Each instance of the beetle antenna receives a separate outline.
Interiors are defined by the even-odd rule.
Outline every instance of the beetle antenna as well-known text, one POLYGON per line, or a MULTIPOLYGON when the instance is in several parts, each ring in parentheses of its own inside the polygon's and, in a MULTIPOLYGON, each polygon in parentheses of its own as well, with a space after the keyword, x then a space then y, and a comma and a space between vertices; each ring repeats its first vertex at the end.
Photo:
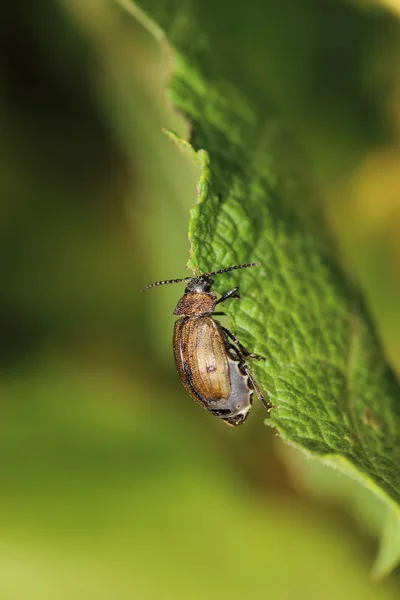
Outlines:
POLYGON ((262 263, 258 262, 252 262, 252 263, 237 265, 233 266, 213 272, 203 274, 203 276, 213 276, 239 269, 258 266, 262 263))
POLYGON ((153 287, 159 286, 161 285, 178 283, 190 281, 194 278, 190 277, 185 277, 187 278, 169 280, 159 281, 155 282, 144 287, 142 290, 143 291, 147 290, 153 287))

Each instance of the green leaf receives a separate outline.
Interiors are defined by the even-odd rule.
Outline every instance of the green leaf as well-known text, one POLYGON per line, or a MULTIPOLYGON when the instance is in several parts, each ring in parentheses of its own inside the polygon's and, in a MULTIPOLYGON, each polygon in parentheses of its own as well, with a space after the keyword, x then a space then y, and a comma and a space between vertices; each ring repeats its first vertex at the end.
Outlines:
POLYGON ((397 510, 389 508, 386 513, 383 528, 382 536, 378 554, 372 571, 372 574, 375 579, 379 580, 387 576, 400 562, 400 513, 398 509, 397 510))
POLYGON ((235 21, 237 29, 226 31, 223 48, 215 24, 204 25, 204 0, 180 2, 173 0, 141 0, 140 7, 146 10, 152 21, 131 3, 122 2, 165 42, 164 31, 173 47, 174 76, 168 90, 173 103, 189 120, 193 128, 191 143, 202 166, 198 202, 192 212, 189 229, 191 244, 190 268, 202 272, 249 261, 261 261, 262 267, 218 278, 214 287, 222 293, 237 283, 241 288, 241 300, 225 306, 234 330, 249 349, 266 357, 265 363, 251 365, 274 406, 267 421, 276 428, 284 439, 308 452, 321 456, 363 482, 371 489, 391 502, 398 503, 400 499, 400 390, 394 374, 386 362, 372 322, 360 293, 342 270, 334 247, 324 226, 316 197, 305 175, 309 170, 292 140, 271 109, 268 97, 257 93, 257 80, 246 75, 240 80, 231 61, 240 54, 240 23, 235 21))
POLYGON ((400 527, 399 508, 392 503, 390 505, 380 497, 372 493, 355 478, 351 478, 325 464, 323 460, 313 460, 297 450, 287 445, 281 445, 281 457, 287 465, 292 476, 292 483, 299 488, 302 492, 315 497, 320 501, 327 501, 329 505, 336 504, 341 505, 353 518, 360 529, 370 536, 381 537, 379 548, 372 571, 373 578, 378 580, 388 575, 400 562, 400 527))

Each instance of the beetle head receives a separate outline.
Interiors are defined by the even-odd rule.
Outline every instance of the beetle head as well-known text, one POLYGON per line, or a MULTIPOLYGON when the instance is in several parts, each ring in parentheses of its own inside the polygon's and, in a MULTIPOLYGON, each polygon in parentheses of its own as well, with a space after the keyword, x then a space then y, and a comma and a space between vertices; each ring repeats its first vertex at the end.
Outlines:
POLYGON ((209 292, 214 282, 212 278, 208 274, 204 274, 196 278, 191 279, 191 280, 188 284, 185 289, 185 293, 196 292, 209 292))

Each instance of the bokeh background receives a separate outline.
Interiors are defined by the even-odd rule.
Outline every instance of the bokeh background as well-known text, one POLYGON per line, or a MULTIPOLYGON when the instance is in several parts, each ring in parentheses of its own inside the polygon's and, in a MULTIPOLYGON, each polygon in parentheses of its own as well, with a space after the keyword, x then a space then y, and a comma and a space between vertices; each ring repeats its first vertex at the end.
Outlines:
MULTIPOLYGON (((282 444, 273 431, 263 425, 263 409, 255 406, 246 426, 235 431, 202 410, 188 398, 175 373, 171 347, 174 305, 183 289, 175 285, 141 294, 140 287, 156 279, 184 277, 188 251, 187 228, 189 211, 196 200, 197 169, 161 131, 166 127, 187 138, 190 125, 169 106, 164 90, 171 62, 149 33, 116 2, 105 0, 40 0, 5 2, 0 21, 0 274, 0 598, 5 600, 156 599, 270 598, 278 600, 389 599, 399 597, 400 575, 397 571, 378 585, 369 578, 383 516, 380 503, 348 479, 313 463, 282 444)), ((322 206, 341 247, 343 266, 363 285, 392 363, 400 369, 400 203, 399 24, 394 0, 389 13, 371 2, 307 2, 299 12, 294 2, 265 2, 263 9, 272 22, 271 48, 288 49, 269 58, 271 95, 311 157, 322 206), (332 79, 337 89, 335 98, 325 90, 332 79)), ((247 48, 252 35, 248 21, 239 19, 232 30, 247 48)), ((265 60, 251 61, 253 80, 260 79, 265 60)))

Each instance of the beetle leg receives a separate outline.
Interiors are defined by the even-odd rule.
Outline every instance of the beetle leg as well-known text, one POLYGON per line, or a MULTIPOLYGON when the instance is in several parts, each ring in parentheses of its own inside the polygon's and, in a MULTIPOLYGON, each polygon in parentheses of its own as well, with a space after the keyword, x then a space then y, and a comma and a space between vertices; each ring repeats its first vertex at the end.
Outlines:
POLYGON ((238 293, 239 287, 236 287, 222 295, 220 299, 218 300, 217 300, 216 304, 223 302, 228 299, 240 299, 240 297, 238 293))
POLYGON ((244 356, 245 357, 251 358, 257 360, 265 360, 265 358, 260 355, 253 353, 249 352, 241 343, 235 334, 234 334, 229 330, 221 325, 221 326, 224 331, 234 342, 237 345, 241 352, 244 356))
MULTIPOLYGON (((240 344, 238 348, 228 343, 228 349, 232 355, 233 350, 233 358, 239 362, 239 368, 243 374, 245 374, 248 378, 252 388, 256 394, 261 403, 262 403, 268 412, 274 407, 269 401, 265 400, 263 395, 245 360, 245 357, 241 350, 240 344)), ((226 333, 232 334, 224 328, 223 328, 226 333)))
POLYGON ((239 366, 247 376, 252 385, 255 392, 258 398, 265 407, 268 412, 274 407, 269 401, 265 400, 263 395, 256 381, 250 371, 245 361, 243 359, 239 365, 239 366))

